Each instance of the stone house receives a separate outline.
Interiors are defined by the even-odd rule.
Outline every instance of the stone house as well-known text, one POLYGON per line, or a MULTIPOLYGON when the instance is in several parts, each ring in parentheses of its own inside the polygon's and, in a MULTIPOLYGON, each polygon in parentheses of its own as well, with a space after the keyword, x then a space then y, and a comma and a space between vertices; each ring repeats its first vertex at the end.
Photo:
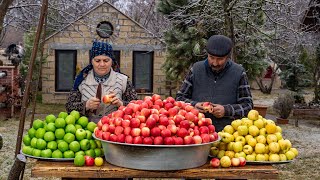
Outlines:
POLYGON ((120 63, 120 71, 127 75, 135 87, 141 98, 145 95, 156 93, 164 96, 168 95, 169 90, 165 88, 165 73, 160 69, 165 59, 165 46, 163 42, 138 23, 120 11, 108 2, 104 2, 93 8, 75 21, 49 36, 45 41, 44 52, 47 56, 47 60, 43 66, 42 73, 42 98, 44 103, 65 103, 69 92, 73 84, 74 79, 77 73, 89 63, 89 49, 91 48, 93 40, 106 41, 113 45, 115 59, 120 63))

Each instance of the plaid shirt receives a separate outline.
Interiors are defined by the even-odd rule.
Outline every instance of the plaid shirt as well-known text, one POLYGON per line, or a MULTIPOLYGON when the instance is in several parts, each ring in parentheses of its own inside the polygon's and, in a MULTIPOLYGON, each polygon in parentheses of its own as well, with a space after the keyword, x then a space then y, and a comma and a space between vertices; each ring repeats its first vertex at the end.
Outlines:
MULTIPOLYGON (((237 97, 237 104, 231 104, 223 105, 223 106, 225 110, 225 117, 241 118, 247 115, 249 111, 253 108, 253 102, 249 84, 248 83, 248 78, 245 72, 243 72, 241 76, 238 88, 237 97)), ((192 88, 193 84, 192 80, 193 74, 193 68, 191 68, 185 79, 182 84, 180 89, 177 94, 176 99, 176 100, 180 101, 184 101, 190 103, 194 106, 198 103, 197 101, 193 101, 192 98, 192 88)))

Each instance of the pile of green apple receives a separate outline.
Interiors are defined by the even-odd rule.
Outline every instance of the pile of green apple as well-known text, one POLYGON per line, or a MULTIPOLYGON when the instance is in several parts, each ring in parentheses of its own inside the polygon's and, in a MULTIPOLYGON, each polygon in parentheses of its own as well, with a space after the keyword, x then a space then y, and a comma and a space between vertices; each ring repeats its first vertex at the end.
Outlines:
POLYGON ((45 120, 35 119, 31 127, 28 131, 23 137, 23 145, 22 152, 27 155, 38 157, 49 158, 73 158, 77 155, 86 155, 92 157, 98 157, 103 156, 103 150, 100 141, 92 139, 92 134, 97 125, 93 122, 89 122, 87 117, 84 116, 80 117, 80 113, 77 111, 73 111, 69 113, 63 112, 59 113, 58 117, 52 114, 46 116, 45 120))
POLYGON ((258 111, 252 110, 248 112, 248 117, 232 121, 231 125, 225 126, 223 130, 217 134, 219 134, 221 138, 221 142, 213 143, 210 153, 211 155, 220 159, 224 156, 228 156, 229 158, 233 158, 244 157, 248 161, 270 161, 274 162, 291 160, 295 158, 298 154, 298 150, 295 148, 293 148, 291 142, 287 139, 283 139, 281 127, 276 125, 273 120, 266 119, 259 115, 258 111))

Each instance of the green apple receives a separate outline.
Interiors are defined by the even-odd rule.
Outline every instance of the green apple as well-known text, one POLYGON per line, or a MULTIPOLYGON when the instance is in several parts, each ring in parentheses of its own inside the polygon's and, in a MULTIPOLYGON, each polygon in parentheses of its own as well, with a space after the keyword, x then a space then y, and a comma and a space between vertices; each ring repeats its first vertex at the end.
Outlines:
POLYGON ((223 130, 223 131, 232 135, 234 132, 234 128, 230 125, 226 125, 223 130))
POLYGON ((76 153, 77 152, 80 150, 80 143, 78 141, 74 141, 69 144, 69 149, 76 153))
POLYGON ((55 134, 52 132, 46 132, 44 135, 44 140, 47 142, 54 141, 55 139, 55 134))
POLYGON ((58 150, 53 151, 52 154, 52 158, 63 158, 63 155, 61 151, 57 149, 58 150))
POLYGON ((81 155, 85 156, 85 152, 81 150, 77 152, 76 151, 75 156, 80 155, 81 155))
POLYGON ((254 137, 258 136, 260 132, 258 127, 254 125, 251 125, 248 130, 250 135, 252 135, 254 137))
POLYGON ((51 149, 53 151, 57 149, 58 147, 58 143, 55 141, 50 141, 52 142, 48 142, 47 145, 47 149, 51 149))
POLYGON ((74 110, 70 112, 70 116, 71 115, 75 117, 75 120, 78 120, 80 117, 80 113, 78 111, 74 110))
POLYGON ((56 128, 55 135, 56 139, 59 140, 63 139, 65 135, 65 130, 61 128, 57 129, 56 128))
POLYGON ((41 150, 37 149, 33 149, 32 156, 39 157, 41 157, 41 150))
POLYGON ((88 118, 84 116, 83 116, 79 118, 76 123, 82 126, 82 128, 86 128, 89 122, 88 118))
POLYGON ((65 151, 69 150, 69 148, 68 143, 67 143, 64 141, 58 143, 58 148, 61 152, 65 152, 65 151))
POLYGON ((95 157, 95 153, 94 149, 89 149, 85 151, 85 154, 91 157, 95 158, 96 156, 95 157))
POLYGON ((97 125, 93 122, 89 122, 87 126, 87 130, 91 131, 93 133, 95 128, 96 128, 97 125))
POLYGON ((95 141, 91 139, 90 141, 89 139, 90 144, 90 148, 93 149, 95 149, 97 147, 95 141))
POLYGON ((95 148, 94 150, 96 158, 97 157, 102 157, 103 155, 103 150, 102 152, 101 148, 95 148))
POLYGON ((250 145, 246 145, 244 146, 243 147, 243 152, 248 155, 251 154, 252 154, 253 150, 253 149, 250 145))
POLYGON ((259 143, 257 143, 254 149, 256 150, 254 151, 258 154, 264 154, 265 152, 265 144, 259 143))
POLYGON ((240 125, 242 125, 242 121, 239 119, 232 121, 231 125, 235 131, 236 130, 237 130, 240 125))
POLYGON ((233 144, 233 148, 234 152, 236 152, 237 153, 242 151, 243 149, 243 145, 241 141, 238 141, 233 144))
POLYGON ((248 133, 248 127, 245 125, 241 125, 240 127, 239 125, 237 132, 238 130, 239 135, 244 136, 246 136, 248 133))
POLYGON ((42 150, 46 149, 47 145, 46 141, 42 139, 37 139, 36 145, 37 149, 42 150))
POLYGON ((58 118, 60 118, 65 119, 68 115, 68 113, 66 112, 60 112, 58 116, 58 118))
POLYGON ((280 161, 280 156, 277 154, 270 154, 269 157, 269 161, 274 162, 276 162, 280 161))
POLYGON ((76 155, 74 159, 74 165, 77 166, 84 166, 85 162, 85 160, 84 156, 79 154, 80 155, 76 155))
POLYGON ((48 123, 54 123, 56 118, 53 114, 49 114, 51 115, 47 115, 45 119, 45 122, 48 123))
POLYGON ((280 150, 280 145, 276 142, 271 142, 269 145, 269 149, 270 153, 278 153, 280 150))
POLYGON ((266 138, 268 144, 270 144, 272 142, 278 142, 278 139, 276 135, 272 134, 268 134, 266 138))
POLYGON ((70 143, 75 140, 75 135, 71 133, 66 133, 63 139, 65 141, 69 144, 70 143))
POLYGON ((22 149, 22 151, 23 153, 28 155, 32 155, 33 151, 33 148, 30 146, 24 146, 22 149))
POLYGON ((76 120, 74 116, 72 115, 68 115, 65 119, 66 124, 71 124, 75 125, 76 120))
POLYGON ((56 128, 55 125, 56 124, 51 122, 47 124, 46 124, 44 128, 48 133, 48 131, 55 132, 56 128))
POLYGON ((264 135, 260 135, 256 137, 257 144, 258 143, 266 144, 266 137, 264 135))
POLYGON ((86 130, 82 129, 77 129, 75 135, 77 140, 80 141, 86 138, 87 136, 86 130))
POLYGON ((92 132, 88 130, 85 130, 87 135, 86 139, 91 140, 92 138, 92 132))
POLYGON ((45 132, 46 132, 44 128, 38 128, 35 133, 35 137, 39 139, 39 138, 43 139, 45 132))
POLYGON ((51 149, 44 149, 46 150, 42 150, 41 153, 41 157, 50 158, 52 157, 52 153, 51 149))
POLYGON ((64 152, 63 153, 64 158, 74 158, 75 156, 74 152, 70 150, 68 150, 64 152))
POLYGON ((220 150, 216 147, 211 147, 210 150, 210 155, 214 157, 216 157, 218 155, 219 151, 220 150))
POLYGON ((37 138, 35 137, 33 138, 32 138, 30 143, 31 147, 36 148, 37 146, 37 138))
POLYGON ((60 128, 64 129, 66 125, 66 123, 65 119, 61 118, 57 118, 55 121, 55 126, 56 128, 60 128))
POLYGON ((75 125, 71 124, 68 124, 65 129, 66 134, 67 133, 70 133, 75 134, 76 133, 76 129, 75 125))
POLYGON ((82 150, 86 151, 86 150, 90 149, 90 143, 88 139, 82 139, 80 142, 80 146, 82 150))
POLYGON ((75 125, 76 129, 83 129, 81 125, 77 124, 75 125))
POLYGON ((28 131, 28 134, 31 139, 34 137, 35 137, 36 130, 32 127, 32 129, 31 127, 28 131))
POLYGON ((28 134, 23 136, 23 141, 24 145, 29 146, 31 145, 31 139, 29 135, 28 134))
POLYGON ((33 126, 32 127, 36 130, 40 128, 43 128, 44 126, 44 122, 42 120, 36 119, 35 121, 34 119, 33 126))

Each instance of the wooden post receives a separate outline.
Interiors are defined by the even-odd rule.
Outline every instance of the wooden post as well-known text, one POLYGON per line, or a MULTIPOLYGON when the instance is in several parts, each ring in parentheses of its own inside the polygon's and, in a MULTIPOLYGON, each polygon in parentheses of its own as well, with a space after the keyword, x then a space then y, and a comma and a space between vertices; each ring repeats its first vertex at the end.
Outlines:
POLYGON ((40 17, 37 29, 36 37, 33 45, 33 49, 28 67, 29 67, 29 70, 27 76, 26 86, 24 94, 22 103, 22 107, 20 115, 19 128, 17 139, 15 154, 15 155, 19 154, 19 152, 21 148, 22 138, 24 127, 26 113, 26 109, 28 105, 28 101, 30 90, 30 83, 32 79, 33 69, 34 64, 35 62, 40 36, 45 17, 47 13, 48 4, 48 0, 43 0, 41 10, 40 17))
POLYGON ((19 153, 16 157, 15 161, 9 173, 8 180, 15 180, 20 179, 20 173, 21 175, 22 176, 24 175, 20 172, 24 171, 25 166, 26 162, 26 157, 24 155, 20 154, 19 153))
POLYGON ((39 69, 38 73, 38 77, 37 81, 36 88, 33 98, 33 102, 32 113, 31 118, 30 127, 31 129, 34 120, 34 116, 36 107, 36 99, 38 92, 39 87, 38 87, 40 83, 41 79, 42 64, 42 60, 43 56, 44 46, 46 34, 47 18, 45 18, 45 21, 43 31, 41 42, 40 61, 39 69))

